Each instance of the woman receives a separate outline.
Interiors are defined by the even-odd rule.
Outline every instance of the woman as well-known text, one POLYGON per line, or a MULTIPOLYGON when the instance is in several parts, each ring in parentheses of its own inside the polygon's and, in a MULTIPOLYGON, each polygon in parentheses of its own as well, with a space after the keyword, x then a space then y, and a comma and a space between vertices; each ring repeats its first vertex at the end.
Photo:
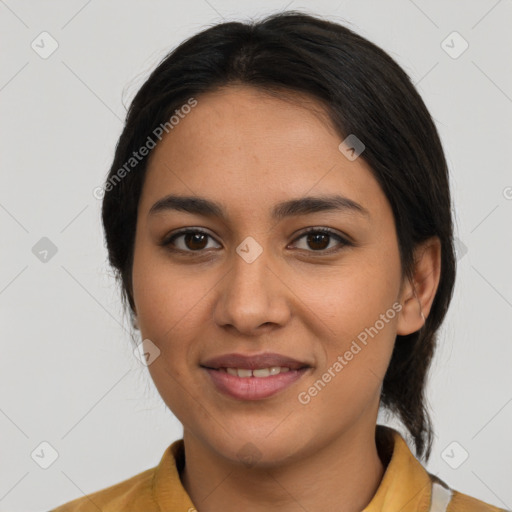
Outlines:
POLYGON ((125 301, 143 338, 142 354, 161 397, 183 425, 183 438, 168 447, 158 466, 111 487, 58 507, 55 511, 251 511, 480 512, 501 510, 455 491, 423 468, 397 430, 376 424, 380 406, 396 414, 413 439, 416 456, 428 461, 434 435, 423 395, 439 329, 451 300, 455 277, 450 193, 447 167, 438 134, 425 105, 402 69, 381 49, 342 26, 297 12, 286 12, 251 24, 225 23, 209 28, 181 44, 160 63, 133 100, 104 189, 103 218, 110 261, 120 280, 125 301))

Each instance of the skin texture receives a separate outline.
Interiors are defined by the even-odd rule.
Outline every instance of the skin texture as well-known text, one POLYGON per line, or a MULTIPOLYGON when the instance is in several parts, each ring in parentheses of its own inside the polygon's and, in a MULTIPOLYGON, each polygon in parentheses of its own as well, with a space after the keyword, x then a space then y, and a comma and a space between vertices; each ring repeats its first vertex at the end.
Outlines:
POLYGON ((385 467, 377 453, 375 431, 381 387, 397 334, 405 335, 420 329, 431 307, 439 281, 440 243, 435 237, 418 249, 414 284, 403 280, 392 208, 362 157, 350 162, 338 149, 341 140, 315 101, 291 92, 287 101, 246 86, 231 86, 197 97, 198 104, 153 150, 139 205, 133 268, 133 295, 142 339, 150 339, 162 352, 148 368, 161 397, 184 426, 186 466, 181 478, 198 511, 325 510, 361 511, 378 489, 385 467), (240 401, 219 393, 200 363, 208 358, 233 352, 247 354, 276 352, 308 363, 312 367, 288 389, 264 400, 240 401), (359 203, 371 213, 368 217, 347 212, 318 212, 276 221, 269 215, 274 204, 285 200, 338 193, 359 203), (297 396, 312 386, 350 347, 353 340, 397 303, 403 307, 308 404, 301 404, 297 396), (224 205, 228 221, 177 211, 147 215, 154 202, 170 194, 204 197, 224 205), (174 241, 174 248, 189 252, 184 254, 159 245, 170 233, 185 228, 200 228, 212 235, 203 242, 186 242, 184 235, 174 241), (335 237, 325 239, 323 252, 301 232, 308 227, 328 227, 354 242, 344 247, 335 237), (264 251, 250 264, 234 251, 248 235, 254 238, 264 251), (239 459, 249 442, 255 447, 259 458, 250 468, 239 459), (324 254, 337 246, 339 252, 324 254))

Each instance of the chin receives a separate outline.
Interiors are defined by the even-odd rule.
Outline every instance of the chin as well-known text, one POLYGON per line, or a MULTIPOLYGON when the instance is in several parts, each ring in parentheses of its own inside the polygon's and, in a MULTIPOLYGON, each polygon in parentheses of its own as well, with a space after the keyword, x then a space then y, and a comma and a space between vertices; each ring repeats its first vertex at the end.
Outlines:
POLYGON ((269 429, 265 429, 265 434, 257 436, 249 432, 238 431, 237 435, 232 437, 226 435, 221 439, 206 439, 206 441, 214 451, 232 463, 239 464, 248 468, 269 468, 279 466, 288 462, 299 456, 303 446, 301 446, 299 440, 295 440, 289 436, 268 436, 269 429))

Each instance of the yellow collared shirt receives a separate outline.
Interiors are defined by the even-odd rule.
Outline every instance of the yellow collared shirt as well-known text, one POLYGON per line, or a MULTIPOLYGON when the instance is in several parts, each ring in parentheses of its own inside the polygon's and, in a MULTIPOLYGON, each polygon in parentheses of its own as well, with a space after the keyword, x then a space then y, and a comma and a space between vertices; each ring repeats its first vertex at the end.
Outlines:
MULTIPOLYGON (((390 459, 376 494, 362 512, 508 512, 503 510, 451 489, 439 478, 427 472, 410 450, 406 442, 398 431, 386 426, 377 425, 377 436, 386 437, 392 442, 390 459)), ((184 449, 183 438, 172 443, 165 451, 158 465, 110 487, 79 498, 55 508, 53 512, 196 512, 194 505, 180 481, 179 473, 184 465, 184 449)))

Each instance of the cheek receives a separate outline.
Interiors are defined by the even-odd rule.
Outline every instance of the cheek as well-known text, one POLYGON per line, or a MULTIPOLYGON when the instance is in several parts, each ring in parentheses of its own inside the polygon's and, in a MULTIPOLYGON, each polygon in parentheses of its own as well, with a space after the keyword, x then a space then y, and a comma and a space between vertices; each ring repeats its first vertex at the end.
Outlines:
POLYGON ((190 266, 173 264, 165 254, 153 248, 141 245, 135 250, 133 269, 133 294, 142 335, 163 344, 169 339, 183 339, 177 333, 187 328, 189 333, 198 322, 192 320, 199 310, 201 298, 205 296, 214 283, 209 284, 208 273, 204 273, 199 280, 197 270, 190 266))
POLYGON ((151 340, 160 350, 159 356, 148 366, 148 370, 155 385, 163 400, 181 422, 187 425, 190 415, 200 417, 203 413, 200 407, 194 405, 200 403, 200 397, 195 397, 195 386, 189 370, 191 364, 197 360, 198 343, 190 343, 200 339, 204 323, 208 321, 201 299, 207 294, 210 287, 205 279, 195 279, 191 270, 183 270, 183 266, 177 271, 178 266, 172 264, 164 258, 140 250, 134 259, 133 274, 133 287, 141 338, 151 340))
POLYGON ((316 370, 313 378, 299 391, 303 394, 297 397, 299 402, 304 405, 304 413, 309 419, 329 417, 334 430, 345 424, 353 423, 370 404, 377 404, 380 394, 380 388, 390 361, 396 336, 396 323, 398 314, 388 293, 377 296, 373 295, 371 301, 365 295, 349 294, 347 288, 347 293, 343 292, 342 297, 333 307, 334 320, 330 323, 330 327, 337 335, 324 340, 325 358, 316 370))
MULTIPOLYGON (((307 277, 309 284, 302 292, 302 299, 325 323, 329 330, 332 339, 343 341, 355 337, 366 328, 374 325, 377 320, 391 308, 397 299, 399 287, 399 268, 395 265, 387 264, 383 261, 373 261, 370 257, 364 260, 338 268, 333 274, 326 279, 318 279, 313 276, 307 277)), ((386 319, 391 321, 386 323, 384 330, 388 330, 394 323, 395 311, 391 310, 386 319)), ((358 255, 354 255, 354 259, 358 259, 358 255)))
POLYGON ((354 400, 360 402, 364 395, 368 397, 376 392, 384 376, 391 357, 396 336, 396 326, 401 305, 397 302, 400 280, 400 268, 398 260, 391 257, 385 259, 370 255, 357 265, 348 265, 337 273, 335 285, 334 280, 309 297, 311 308, 315 310, 327 326, 329 335, 324 341, 325 357, 319 370, 320 379, 323 375, 329 382, 326 386, 330 391, 326 393, 325 400, 329 396, 334 400, 347 404, 354 400))

